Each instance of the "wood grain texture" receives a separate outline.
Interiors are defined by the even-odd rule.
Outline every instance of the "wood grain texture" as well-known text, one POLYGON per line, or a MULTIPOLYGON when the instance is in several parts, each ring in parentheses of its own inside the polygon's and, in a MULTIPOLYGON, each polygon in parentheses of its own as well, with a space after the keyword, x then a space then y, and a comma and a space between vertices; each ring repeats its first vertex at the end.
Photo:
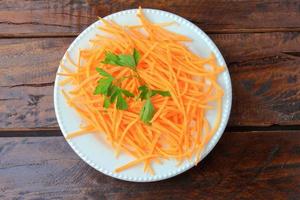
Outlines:
POLYGON ((231 116, 229 124, 233 126, 255 126, 259 125, 263 126, 274 125, 300 125, 300 84, 299 80, 300 70, 300 33, 296 32, 289 32, 287 33, 269 33, 221 34, 211 35, 224 56, 228 64, 231 75, 233 88, 233 104, 231 116))
POLYGON ((0 40, 0 55, 1 59, 0 68, 0 123, 2 128, 14 128, 53 127, 57 127, 57 123, 55 117, 53 101, 53 87, 55 76, 59 62, 68 46, 72 42, 73 38, 49 38, 45 39, 18 39, 0 40))
MULTIPOLYGON (((229 126, 265 126, 277 124, 282 125, 296 125, 300 123, 300 95, 299 91, 300 87, 299 81, 300 67, 300 34, 293 32, 284 32, 286 33, 224 34, 212 34, 211 36, 219 47, 225 58, 228 64, 231 75, 233 86, 233 104, 229 126)), ((62 56, 67 47, 74 38, 42 38, 26 39, 0 39, 0 55, 1 59, 0 68, 0 128, 5 129, 44 128, 57 127, 54 113, 53 102, 53 84, 57 67, 62 56)))
POLYGON ((226 133, 208 157, 196 167, 183 174, 165 181, 153 183, 132 183, 117 180, 101 174, 84 163, 70 148, 63 137, 1 138, 0 143, 0 196, 1 200, 16 199, 154 199, 202 199, 283 199, 300 199, 300 132, 272 132, 266 133, 254 132, 246 133, 226 133))
POLYGON ((283 31, 300 30, 300 14, 299 10, 300 2, 296 0, 284 1, 257 1, 245 0, 241 1, 231 0, 227 1, 219 0, 199 0, 175 0, 169 1, 157 0, 153 1, 143 0, 111 0, 107 1, 87 0, 65 0, 52 1, 46 0, 32 1, 3 0, 0 5, 0 37, 7 37, 40 36, 72 35, 76 35, 90 24, 95 21, 97 16, 105 16, 112 13, 126 9, 136 8, 140 6, 147 8, 153 8, 160 9, 175 13, 190 20, 198 25, 206 31, 211 33, 230 32, 264 32, 280 30, 283 31))

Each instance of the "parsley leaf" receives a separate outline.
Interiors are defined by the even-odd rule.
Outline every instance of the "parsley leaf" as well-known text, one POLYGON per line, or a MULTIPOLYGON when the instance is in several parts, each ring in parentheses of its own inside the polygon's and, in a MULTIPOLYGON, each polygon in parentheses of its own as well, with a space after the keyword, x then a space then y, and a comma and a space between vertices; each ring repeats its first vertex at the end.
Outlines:
MULTIPOLYGON (((124 96, 129 97, 134 97, 134 94, 133 94, 127 90, 124 90, 116 86, 112 86, 114 87, 110 97, 110 103, 114 103, 116 100, 117 98, 117 108, 118 106, 118 101, 121 101, 122 103, 122 99, 120 100, 118 100, 120 95, 123 99, 122 94, 124 94, 124 96)), ((121 107, 123 107, 122 104, 121 107)))
POLYGON ((105 77, 111 77, 112 79, 112 75, 107 72, 101 68, 96 68, 96 71, 101 75, 105 77))
POLYGON ((121 89, 119 87, 115 87, 115 88, 111 95, 110 100, 111 103, 114 103, 116 99, 121 93, 121 89))
POLYGON ((101 62, 104 64, 118 65, 118 60, 119 60, 118 56, 110 52, 106 52, 105 55, 105 60, 101 62))
POLYGON ((118 87, 112 84, 109 88, 107 94, 108 98, 109 97, 116 91, 118 87))
POLYGON ((117 109, 124 110, 128 109, 128 105, 124 98, 123 98, 121 94, 118 95, 118 96, 116 105, 117 109))
POLYGON ((171 96, 170 92, 169 91, 155 90, 151 90, 151 97, 157 94, 158 94, 164 97, 171 96))
POLYGON ((135 62, 136 66, 137 66, 141 56, 139 52, 134 48, 133 55, 135 62))
POLYGON ((136 65, 134 58, 132 55, 120 54, 122 55, 118 55, 118 59, 119 57, 117 64, 121 66, 129 67, 133 69, 135 69, 136 65))
POLYGON ((133 95, 130 91, 126 90, 122 90, 122 93, 127 97, 134 97, 134 93, 133 95))
POLYGON ((108 91, 111 86, 114 79, 111 77, 109 78, 103 78, 98 81, 98 84, 94 92, 94 95, 101 94, 107 95, 108 91))
POLYGON ((104 109, 105 108, 109 108, 109 107, 111 104, 108 98, 105 98, 103 104, 104 109))
POLYGON ((100 68, 96 68, 96 70, 99 74, 103 76, 98 82, 98 84, 95 89, 94 91, 94 95, 101 94, 105 95, 103 105, 104 108, 109 108, 109 107, 112 103, 116 102, 116 107, 121 110, 125 110, 129 107, 126 101, 122 95, 126 96, 127 97, 134 97, 134 94, 127 90, 122 89, 116 85, 112 84, 115 79, 112 75, 100 68))
POLYGON ((141 121, 142 121, 147 124, 150 124, 150 122, 154 115, 155 109, 154 111, 154 107, 149 97, 145 102, 143 106, 141 111, 140 112, 140 117, 141 121))
POLYGON ((148 96, 151 97, 156 96, 154 95, 158 94, 164 97, 171 96, 170 92, 169 91, 155 90, 151 90, 145 85, 143 85, 138 88, 138 89, 140 92, 139 98, 142 100, 144 100, 148 98, 148 96))
POLYGON ((140 112, 140 118, 144 123, 149 124, 152 119, 154 115, 155 111, 154 107, 151 101, 151 97, 152 97, 157 94, 158 94, 165 97, 167 96, 171 96, 170 92, 168 91, 156 90, 152 90, 145 85, 143 85, 138 88, 138 89, 140 92, 138 99, 139 98, 142 100, 146 100, 140 112))
POLYGON ((139 52, 135 49, 134 50, 133 55, 127 54, 122 54, 118 55, 111 52, 107 52, 105 53, 105 57, 104 61, 101 62, 105 64, 110 64, 112 65, 128 67, 134 70, 136 70, 136 67, 141 57, 139 52))
POLYGON ((140 99, 143 100, 147 99, 147 94, 148 96, 149 88, 145 85, 143 85, 141 86, 137 89, 141 92, 139 96, 140 99))

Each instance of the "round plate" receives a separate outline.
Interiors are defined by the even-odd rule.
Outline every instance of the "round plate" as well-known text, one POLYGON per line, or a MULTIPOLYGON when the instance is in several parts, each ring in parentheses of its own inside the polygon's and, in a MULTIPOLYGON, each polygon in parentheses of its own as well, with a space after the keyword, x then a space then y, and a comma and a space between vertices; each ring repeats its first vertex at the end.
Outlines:
MULTIPOLYGON (((155 171, 155 175, 151 175, 143 172, 143 166, 142 164, 119 173, 115 173, 114 169, 127 163, 134 159, 124 154, 119 155, 119 159, 115 158, 113 149, 103 140, 97 138, 92 134, 88 134, 67 141, 73 149, 84 161, 97 170, 107 175, 124 180, 138 182, 148 182, 161 180, 169 178, 179 174, 189 169, 194 166, 194 162, 185 161, 181 166, 176 166, 176 160, 168 160, 161 164, 152 164, 155 171)), ((154 23, 175 21, 179 25, 173 25, 166 28, 170 30, 187 36, 194 41, 186 44, 189 48, 197 54, 203 57, 208 57, 211 52, 214 52, 220 65, 225 66, 226 70, 220 75, 218 80, 225 93, 223 98, 222 117, 220 125, 217 131, 207 145, 202 155, 202 159, 212 150, 220 138, 226 126, 230 113, 232 98, 232 92, 230 76, 224 60, 220 52, 212 41, 203 31, 193 24, 185 19, 174 14, 160 10, 148 9, 143 9, 144 15, 154 23)), ((54 91, 54 103, 56 115, 59 125, 64 136, 71 132, 78 130, 81 120, 74 110, 69 107, 61 93, 62 87, 57 84, 63 78, 56 75, 54 91)), ((87 48, 90 46, 88 41, 97 34, 101 33, 96 26, 101 26, 101 22, 97 21, 84 30, 73 42, 67 50, 73 60, 77 60, 79 49, 87 48)), ((104 18, 109 20, 113 20, 122 25, 133 25, 140 24, 136 14, 138 9, 133 9, 115 13, 104 18)), ((216 111, 209 111, 206 116, 211 124, 215 121, 216 111)), ((64 86, 63 90, 69 90, 71 86, 64 86)), ((65 55, 62 60, 62 64, 66 62, 65 55)), ((62 70, 58 68, 58 73, 62 70)))

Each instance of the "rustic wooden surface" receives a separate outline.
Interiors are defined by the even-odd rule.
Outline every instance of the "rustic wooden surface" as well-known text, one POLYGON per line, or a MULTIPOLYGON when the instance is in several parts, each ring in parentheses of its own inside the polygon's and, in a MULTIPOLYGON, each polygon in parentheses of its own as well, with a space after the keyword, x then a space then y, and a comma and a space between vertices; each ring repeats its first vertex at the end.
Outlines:
POLYGON ((300 131, 294 132, 276 132, 230 133, 226 132, 216 147, 208 157, 196 167, 183 174, 165 181, 154 183, 131 183, 110 178, 96 171, 83 162, 71 149, 62 137, 32 137, 4 138, 0 140, 1 151, 0 172, 0 199, 119 199, 173 199, 177 197, 177 199, 263 199, 300 199, 300 131))
POLYGON ((219 199, 300 199, 300 41, 300 0, 270 0, 266 1, 234 0, 172 0, 168 1, 158 0, 108 0, 102 1, 92 0, 52 1, 46 0, 32 1, 0 0, 0 199, 154 199, 219 199), (230 70, 233 87, 233 107, 227 131, 210 155, 200 165, 177 177, 157 183, 130 183, 116 180, 101 174, 84 163, 71 149, 61 135, 55 117, 53 105, 53 84, 58 64, 65 50, 77 35, 100 16, 104 16, 120 10, 139 7, 155 8, 173 12, 190 20, 206 31, 215 42, 224 56, 230 70))
POLYGON ((200 26, 206 31, 210 33, 215 32, 219 33, 234 32, 238 31, 243 32, 281 31, 300 30, 299 11, 300 2, 296 0, 282 1, 257 1, 245 0, 241 1, 231 0, 226 1, 222 0, 169 0, 171 1, 155 0, 151 1, 147 0, 105 0, 101 1, 93 0, 65 0, 51 1, 43 0, 35 2, 31 1, 3 0, 0 5, 0 21, 1 27, 0 32, 0 36, 9 37, 13 37, 39 35, 52 35, 54 36, 75 35, 82 31, 85 27, 94 22, 97 16, 105 16, 124 9, 136 8, 140 6, 147 8, 155 8, 173 12, 186 18, 200 26))

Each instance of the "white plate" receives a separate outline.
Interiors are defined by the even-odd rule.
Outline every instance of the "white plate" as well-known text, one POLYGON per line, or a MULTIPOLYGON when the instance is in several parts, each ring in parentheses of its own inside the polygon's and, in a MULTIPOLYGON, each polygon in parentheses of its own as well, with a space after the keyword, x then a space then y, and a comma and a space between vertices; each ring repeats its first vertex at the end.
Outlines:
MULTIPOLYGON (((84 161, 97 170, 107 175, 124 180, 138 182, 148 182, 161 180, 169 178, 179 174, 191 168, 195 164, 186 161, 178 167, 175 160, 166 161, 161 165, 157 164, 153 164, 155 175, 151 175, 143 172, 143 168, 142 164, 119 173, 115 173, 114 169, 133 160, 133 158, 122 154, 117 160, 114 156, 114 151, 104 142, 94 138, 93 134, 88 134, 67 141, 73 149, 84 161)), ((165 22, 176 21, 180 26, 176 25, 168 27, 169 30, 185 35, 194 40, 187 45, 190 49, 201 56, 205 57, 209 56, 210 52, 214 52, 220 65, 227 66, 220 52, 212 41, 203 31, 193 24, 185 19, 174 14, 160 10, 148 9, 143 9, 144 14, 153 22, 165 22)), ((54 101, 56 116, 63 135, 65 136, 70 132, 78 130, 81 120, 74 110, 68 106, 64 98, 60 92, 62 88, 57 83, 62 79, 61 76, 56 76, 54 91, 54 101)), ((220 126, 215 134, 207 145, 203 154, 202 159, 212 150, 220 138, 226 126, 230 113, 232 98, 232 92, 230 76, 227 69, 219 76, 219 82, 225 92, 223 99, 222 117, 220 126)), ((67 50, 73 59, 77 61, 78 51, 79 48, 85 48, 89 47, 88 40, 100 32, 96 27, 102 24, 98 20, 82 32, 73 42, 67 50)), ((140 24, 136 15, 137 9, 118 12, 104 18, 106 19, 113 20, 120 24, 127 25, 131 25, 140 24)), ((211 123, 214 121, 216 112, 212 111, 206 115, 211 123)), ((65 55, 61 62, 66 62, 65 55)), ((71 89, 63 87, 67 90, 71 89)))

